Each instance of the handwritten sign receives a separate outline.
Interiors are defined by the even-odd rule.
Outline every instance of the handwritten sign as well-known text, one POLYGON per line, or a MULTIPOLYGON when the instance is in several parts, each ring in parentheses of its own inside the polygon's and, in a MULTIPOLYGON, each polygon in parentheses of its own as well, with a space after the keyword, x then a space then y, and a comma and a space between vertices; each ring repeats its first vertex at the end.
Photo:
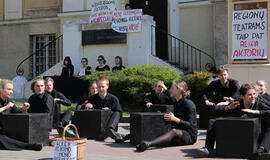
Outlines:
POLYGON ((127 10, 115 11, 113 14, 113 16, 112 29, 116 31, 117 32, 123 33, 132 32, 139 32, 141 31, 142 13, 142 9, 136 9, 132 10, 127 10))
POLYGON ((267 39, 268 34, 267 25, 268 27, 267 20, 267 9, 255 9, 251 10, 246 10, 234 11, 232 17, 232 59, 236 60, 243 59, 266 59, 268 55, 268 37, 267 39))
POLYGON ((66 141, 56 141, 54 151, 54 156, 53 160, 77 160, 77 144, 76 142, 66 141))
POLYGON ((113 11, 115 11, 116 7, 116 5, 115 0, 98 0, 92 4, 91 9, 92 7, 91 12, 90 19, 89 21, 91 24, 96 23, 112 22, 113 11))

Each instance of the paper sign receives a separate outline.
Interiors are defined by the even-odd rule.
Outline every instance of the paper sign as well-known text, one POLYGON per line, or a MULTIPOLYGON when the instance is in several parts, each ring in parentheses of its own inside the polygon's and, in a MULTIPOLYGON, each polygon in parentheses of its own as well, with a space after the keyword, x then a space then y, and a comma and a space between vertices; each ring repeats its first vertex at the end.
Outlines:
POLYGON ((132 10, 127 10, 115 11, 113 14, 113 16, 112 29, 116 31, 117 32, 123 33, 134 32, 139 32, 141 31, 142 13, 142 9, 136 9, 132 10))
POLYGON ((95 2, 94 2, 91 7, 91 13, 89 22, 92 24, 97 23, 112 22, 112 19, 113 13, 116 9, 116 5, 115 0, 99 0, 95 2))
POLYGON ((268 32, 267 27, 268 29, 267 18, 267 9, 255 9, 251 10, 246 10, 234 11, 232 17, 232 59, 236 60, 241 59, 266 59, 268 55, 268 32))
POLYGON ((53 160, 77 160, 77 144, 76 142, 68 141, 56 141, 54 148, 54 156, 53 160))

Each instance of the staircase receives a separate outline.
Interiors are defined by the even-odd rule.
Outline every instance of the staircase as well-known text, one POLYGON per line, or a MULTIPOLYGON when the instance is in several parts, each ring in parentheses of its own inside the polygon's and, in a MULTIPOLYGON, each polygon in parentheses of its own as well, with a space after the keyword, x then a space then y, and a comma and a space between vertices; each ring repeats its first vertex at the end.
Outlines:
POLYGON ((152 50, 151 52, 152 56, 155 56, 183 71, 186 73, 191 73, 195 71, 204 71, 215 72, 216 70, 216 65, 215 61, 213 57, 207 53, 195 47, 176 37, 157 27, 152 25, 151 27, 152 39, 152 50))

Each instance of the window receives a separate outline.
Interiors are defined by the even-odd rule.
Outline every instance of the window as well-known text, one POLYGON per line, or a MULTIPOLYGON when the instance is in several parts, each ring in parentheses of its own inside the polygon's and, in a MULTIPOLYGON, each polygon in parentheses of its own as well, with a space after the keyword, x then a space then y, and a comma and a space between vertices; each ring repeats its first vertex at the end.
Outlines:
POLYGON ((45 35, 31 35, 30 38, 30 55, 33 54, 33 55, 31 63, 31 68, 32 68, 30 77, 34 78, 39 75, 46 71, 56 64, 56 42, 52 40, 55 40, 55 34, 47 34, 45 35))

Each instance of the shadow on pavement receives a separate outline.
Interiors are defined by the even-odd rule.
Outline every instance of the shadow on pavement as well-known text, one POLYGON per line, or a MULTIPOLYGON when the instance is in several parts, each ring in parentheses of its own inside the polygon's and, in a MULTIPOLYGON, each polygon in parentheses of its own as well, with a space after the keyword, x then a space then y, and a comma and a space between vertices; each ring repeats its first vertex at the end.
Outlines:
POLYGON ((135 148, 135 146, 127 142, 123 143, 107 143, 103 144, 114 148, 135 148))
POLYGON ((204 158, 206 157, 202 157, 198 155, 197 154, 197 149, 181 149, 182 152, 186 154, 185 156, 184 154, 184 157, 199 158, 204 158))
POLYGON ((53 160, 53 158, 40 158, 42 159, 37 159, 40 160, 53 160))

